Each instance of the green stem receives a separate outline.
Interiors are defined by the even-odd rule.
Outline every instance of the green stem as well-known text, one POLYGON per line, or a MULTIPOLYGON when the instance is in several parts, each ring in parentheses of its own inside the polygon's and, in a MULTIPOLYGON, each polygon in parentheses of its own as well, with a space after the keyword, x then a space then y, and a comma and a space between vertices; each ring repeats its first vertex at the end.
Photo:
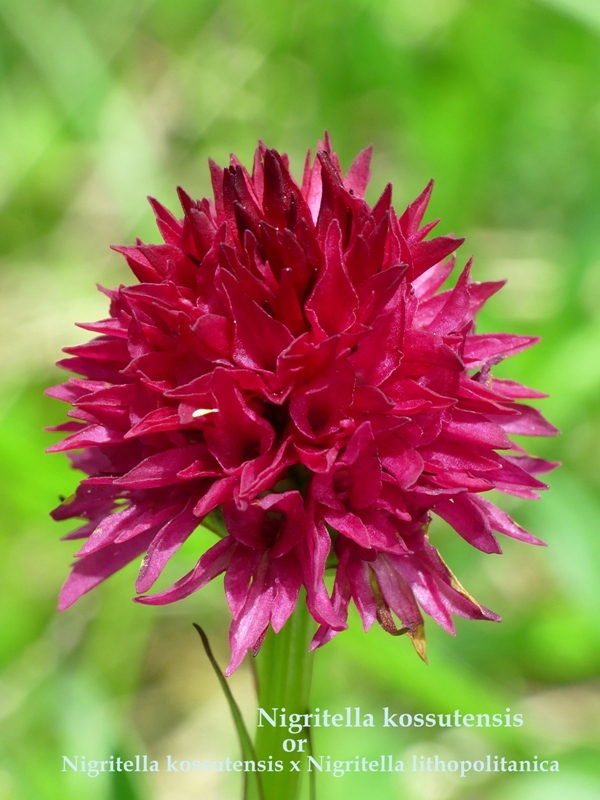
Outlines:
MULTIPOLYGON (((283 762, 283 772, 265 771, 260 774, 265 800, 299 800, 302 774, 306 772, 306 760, 309 738, 306 731, 295 734, 290 733, 287 725, 280 727, 281 714, 285 713, 289 725, 289 714, 309 714, 313 662, 314 656, 309 651, 309 644, 312 634, 312 620, 306 607, 304 596, 301 596, 292 615, 280 633, 275 634, 270 628, 256 660, 258 687, 258 704, 271 718, 276 714, 278 724, 273 726, 259 716, 255 745, 256 756, 258 760, 283 762), (292 768, 291 761, 300 762, 300 773, 292 768), (290 752, 284 750, 284 741, 290 752)), ((258 796, 254 786, 248 784, 245 800, 257 800, 258 796)))

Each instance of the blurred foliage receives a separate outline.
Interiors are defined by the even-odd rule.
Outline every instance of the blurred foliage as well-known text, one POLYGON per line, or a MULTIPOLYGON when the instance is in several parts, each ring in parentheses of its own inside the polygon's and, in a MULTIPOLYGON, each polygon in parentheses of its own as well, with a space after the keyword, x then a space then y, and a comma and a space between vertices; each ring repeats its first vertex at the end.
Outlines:
MULTIPOLYGON (((199 197, 209 192, 207 156, 226 164, 230 150, 248 162, 257 139, 288 152, 297 173, 305 151, 328 129, 344 166, 369 141, 375 145, 371 202, 391 179, 398 209, 409 202, 433 175, 437 179, 431 213, 442 218, 442 229, 465 235, 464 257, 474 253, 476 279, 510 279, 482 316, 481 327, 543 336, 543 343, 497 370, 552 394, 543 411, 564 433, 559 440, 534 442, 534 451, 563 461, 546 497, 534 505, 510 500, 506 508, 551 545, 543 551, 508 540, 502 558, 476 553, 440 525, 434 533, 446 559, 473 595, 505 617, 500 627, 459 621, 456 641, 428 625, 430 667, 420 664, 407 641, 361 630, 358 622, 318 653, 314 705, 334 709, 358 705, 364 710, 495 713, 508 707, 525 715, 523 729, 317 730, 315 748, 336 758, 419 753, 462 759, 485 753, 561 759, 560 775, 483 773, 461 780, 449 774, 318 776, 319 795, 333 800, 372 797, 436 800, 559 800, 600 798, 599 738, 600 598, 600 471, 600 236, 600 14, 596 0, 379 0, 302 0, 27 0, 1 0, 0 5, 0 359, 0 514, 3 545, 0 621, 0 798, 8 800, 134 800, 236 796, 239 788, 219 775, 106 774, 94 779, 62 770, 62 755, 96 758, 147 753, 154 758, 220 758, 237 753, 233 726, 190 622, 202 623, 222 664, 227 659, 227 612, 219 583, 173 607, 155 609, 132 604, 133 566, 59 616, 54 605, 73 548, 46 515, 60 494, 69 495, 78 480, 63 457, 42 454, 51 439, 41 428, 63 420, 64 407, 43 397, 42 388, 61 379, 53 365, 62 347, 86 337, 72 322, 105 316, 105 301, 93 284, 129 282, 128 272, 108 244, 158 239, 144 195, 153 194, 174 208, 177 183, 199 197)), ((249 721, 254 712, 250 671, 244 668, 231 681, 249 721)), ((182 574, 206 543, 199 532, 169 567, 171 577, 182 574)))

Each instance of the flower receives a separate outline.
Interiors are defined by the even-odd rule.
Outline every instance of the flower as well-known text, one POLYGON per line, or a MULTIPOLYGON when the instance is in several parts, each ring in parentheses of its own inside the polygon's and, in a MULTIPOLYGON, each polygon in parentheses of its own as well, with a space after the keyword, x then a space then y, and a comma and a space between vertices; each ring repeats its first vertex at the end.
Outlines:
POLYGON ((468 262, 453 288, 439 291, 456 264, 451 254, 464 240, 448 236, 426 239, 436 222, 422 225, 432 184, 398 217, 392 206, 390 184, 372 209, 364 199, 372 150, 362 150, 344 177, 327 135, 313 163, 308 152, 301 188, 290 177, 287 157, 259 144, 251 175, 234 156, 226 170, 210 165, 215 200, 194 201, 181 189, 182 220, 151 199, 164 244, 119 247, 139 283, 109 291, 110 317, 82 327, 98 335, 88 343, 64 349, 71 356, 58 364, 79 375, 49 392, 72 405, 73 420, 57 428, 70 434, 50 451, 76 451, 72 465, 86 474, 75 494, 53 512, 54 519, 83 518, 84 524, 65 538, 85 540, 59 598, 62 610, 130 561, 144 555, 136 584, 137 602, 162 605, 186 597, 224 571, 226 596, 232 614, 230 675, 249 650, 258 651, 269 623, 277 633, 292 613, 304 586, 308 609, 319 625, 311 647, 320 646, 346 627, 349 602, 354 600, 366 631, 376 619, 391 633, 407 633, 424 658, 423 611, 452 633, 452 614, 472 619, 500 620, 464 591, 427 537, 432 514, 437 514, 474 547, 487 553, 501 553, 496 532, 536 545, 541 543, 483 495, 492 489, 530 499, 546 486, 534 477, 555 465, 530 456, 509 438, 510 434, 551 435, 557 432, 535 408, 518 401, 545 396, 516 382, 492 377, 492 365, 535 344, 535 337, 475 333, 475 314, 503 282, 472 282, 468 262), (219 537, 188 574, 164 591, 148 594, 166 564, 202 521, 219 537), (331 597, 324 579, 326 566, 336 569, 331 597))

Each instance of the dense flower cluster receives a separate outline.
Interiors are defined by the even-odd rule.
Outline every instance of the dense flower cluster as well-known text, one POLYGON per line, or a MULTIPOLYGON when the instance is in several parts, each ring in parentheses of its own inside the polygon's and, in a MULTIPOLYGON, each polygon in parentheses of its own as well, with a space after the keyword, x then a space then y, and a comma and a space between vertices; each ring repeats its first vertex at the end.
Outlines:
POLYGON ((182 221, 152 200, 164 244, 120 247, 139 283, 109 291, 110 318, 81 326, 99 335, 87 344, 65 349, 72 356, 59 364, 81 376, 51 390, 52 395, 72 404, 71 421, 58 428, 70 434, 51 451, 75 450, 73 465, 87 474, 75 494, 53 512, 54 519, 83 518, 84 524, 66 538, 85 539, 59 600, 62 610, 127 563, 144 555, 136 586, 139 603, 164 604, 183 598, 225 572, 225 593, 232 613, 230 674, 250 649, 257 651, 270 624, 278 632, 292 612, 304 586, 308 608, 319 625, 312 644, 318 647, 346 627, 349 601, 354 600, 367 630, 376 619, 391 633, 406 632, 424 656, 422 609, 452 633, 452 614, 474 619, 500 619, 466 593, 427 539, 432 512, 440 516, 473 546, 487 553, 501 552, 495 532, 536 544, 541 543, 481 494, 493 489, 530 499, 546 486, 533 476, 553 466, 530 456, 509 439, 509 434, 548 435, 556 432, 533 407, 516 401, 544 396, 512 381, 492 378, 491 366, 535 343, 534 337, 474 333, 475 314, 502 283, 471 281, 468 263, 452 289, 439 291, 456 263, 449 256, 463 241, 448 235, 426 239, 435 223, 421 226, 432 184, 398 218, 391 204, 391 185, 372 208, 363 199, 369 176, 370 149, 360 153, 344 178, 327 136, 312 164, 308 153, 301 188, 291 179, 286 156, 259 145, 251 174, 234 157, 225 171, 210 163, 215 200, 194 201, 181 190, 182 221), (200 557, 194 569, 165 591, 147 595, 167 562, 202 521, 219 535, 215 544, 200 557), (336 568, 331 597, 323 580, 326 567, 336 568))

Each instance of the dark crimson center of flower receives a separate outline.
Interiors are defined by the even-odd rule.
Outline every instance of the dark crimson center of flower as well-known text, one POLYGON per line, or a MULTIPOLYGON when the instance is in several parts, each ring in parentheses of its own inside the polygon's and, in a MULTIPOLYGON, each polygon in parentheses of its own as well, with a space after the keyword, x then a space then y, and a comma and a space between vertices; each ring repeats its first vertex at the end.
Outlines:
POLYGON ((339 468, 333 476, 333 490, 340 500, 347 500, 352 488, 352 478, 349 472, 346 468, 339 468))
POLYGON ((283 512, 271 511, 267 511, 263 519, 262 526, 262 535, 266 545, 269 548, 273 547, 280 539, 283 534, 285 523, 285 515, 283 512))
POLYGON ((329 423, 329 414, 327 410, 319 407, 314 407, 309 410, 307 417, 309 425, 313 432, 317 435, 327 427, 329 423))
POLYGON ((259 456, 261 450, 260 446, 260 442, 250 442, 246 444, 243 450, 242 458, 242 462, 245 462, 253 460, 259 456))
POLYGON ((277 405, 273 403, 264 403, 262 413, 263 418, 266 419, 273 428, 276 434, 278 440, 282 437, 289 421, 289 408, 287 403, 283 405, 277 405))

